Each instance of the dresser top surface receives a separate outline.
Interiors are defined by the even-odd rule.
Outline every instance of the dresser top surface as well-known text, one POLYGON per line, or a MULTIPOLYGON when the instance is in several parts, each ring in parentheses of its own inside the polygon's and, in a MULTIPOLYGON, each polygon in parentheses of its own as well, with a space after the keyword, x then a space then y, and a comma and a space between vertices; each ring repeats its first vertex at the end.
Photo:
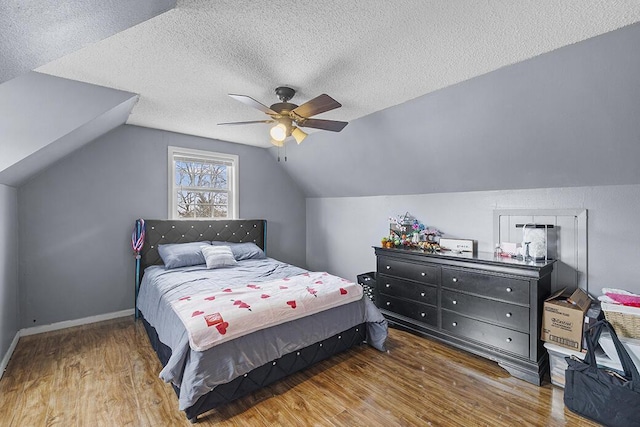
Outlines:
POLYGON ((376 255, 381 255, 398 256, 407 255, 424 257, 433 260, 468 262, 478 264, 492 265, 498 267, 507 267, 536 270, 541 270, 552 265, 556 260, 529 261, 515 258, 500 257, 488 252, 479 252, 475 254, 467 253, 455 253, 451 252, 439 253, 431 253, 418 249, 405 249, 385 248, 374 246, 376 255))

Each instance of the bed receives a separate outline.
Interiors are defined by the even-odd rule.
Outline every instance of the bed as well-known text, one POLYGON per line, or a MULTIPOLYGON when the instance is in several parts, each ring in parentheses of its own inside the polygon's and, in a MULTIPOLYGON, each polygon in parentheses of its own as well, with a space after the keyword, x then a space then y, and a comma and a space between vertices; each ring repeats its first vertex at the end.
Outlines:
MULTIPOLYGON (((266 256, 266 220, 218 220, 214 221, 146 220, 144 241, 136 273, 136 315, 143 323, 151 344, 163 366, 160 376, 165 382, 171 383, 178 397, 178 405, 191 422, 196 422, 198 416, 338 353, 365 342, 382 351, 388 327, 384 318, 367 297, 362 297, 331 308, 318 310, 302 317, 271 325, 267 320, 259 322, 261 327, 252 326, 247 334, 235 338, 226 335, 226 329, 218 329, 221 341, 205 346, 189 326, 187 317, 179 309, 180 302, 188 303, 193 295, 212 295, 207 300, 214 300, 225 292, 241 292, 259 288, 263 298, 269 297, 264 289, 286 288, 284 280, 316 280, 321 273, 310 272, 266 256), (179 248, 200 244, 195 242, 211 242, 212 247, 232 247, 237 264, 220 268, 210 268, 196 261, 173 268, 171 260, 165 266, 159 252, 159 246, 167 260, 166 245, 179 244, 179 248), (257 249, 238 253, 236 249, 248 247, 257 249)), ((238 298, 234 302, 239 310, 245 308, 257 315, 260 307, 246 305, 238 298)), ((307 285, 308 300, 317 301, 314 289, 307 285)), ((228 324, 216 318, 209 325, 218 328, 228 324)), ((334 280, 342 280, 346 285, 359 287, 349 281, 330 276, 334 280)), ((200 249, 204 252, 211 250, 208 246, 200 249)), ((353 290, 350 298, 358 298, 353 290)), ((194 316, 203 312, 193 311, 194 316)))

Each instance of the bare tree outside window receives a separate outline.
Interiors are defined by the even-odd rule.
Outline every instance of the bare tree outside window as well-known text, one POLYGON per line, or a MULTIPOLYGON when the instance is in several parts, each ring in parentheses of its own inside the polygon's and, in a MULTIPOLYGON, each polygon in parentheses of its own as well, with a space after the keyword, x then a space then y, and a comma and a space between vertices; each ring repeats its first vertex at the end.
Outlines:
POLYGON ((233 186, 232 184, 234 163, 227 159, 208 158, 190 155, 190 156, 173 153, 173 188, 175 200, 173 211, 178 218, 232 218, 233 206, 230 206, 233 186))

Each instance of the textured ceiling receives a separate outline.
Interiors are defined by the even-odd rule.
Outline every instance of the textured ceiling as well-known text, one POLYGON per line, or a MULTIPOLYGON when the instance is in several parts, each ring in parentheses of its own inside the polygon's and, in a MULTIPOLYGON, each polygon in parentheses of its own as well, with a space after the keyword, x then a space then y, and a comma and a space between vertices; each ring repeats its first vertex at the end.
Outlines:
POLYGON ((59 0, 53 1, 31 0, 1 0, 0 8, 0 83, 7 81, 64 55, 75 51, 90 43, 96 42, 175 7, 176 0, 59 0))
POLYGON ((467 1, 457 0, 347 1, 331 0, 297 1, 181 0, 172 10, 38 68, 42 72, 137 93, 141 96, 127 123, 259 146, 270 146, 266 125, 216 126, 220 122, 260 120, 267 116, 228 97, 228 93, 246 94, 268 105, 277 101, 272 89, 280 85, 288 85, 299 91, 293 102, 300 104, 322 93, 327 93, 342 103, 343 107, 317 117, 349 121, 516 62, 640 21, 639 1, 605 0, 503 0, 467 1))

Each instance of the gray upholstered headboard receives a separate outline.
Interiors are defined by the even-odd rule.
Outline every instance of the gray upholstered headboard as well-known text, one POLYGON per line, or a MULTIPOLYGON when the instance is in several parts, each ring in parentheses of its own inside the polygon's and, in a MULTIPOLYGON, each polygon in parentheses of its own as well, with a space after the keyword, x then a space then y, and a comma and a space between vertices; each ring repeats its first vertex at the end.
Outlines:
POLYGON ((146 233, 143 247, 141 251, 141 265, 140 272, 142 277, 145 268, 151 265, 163 264, 157 249, 159 244, 176 243, 184 243, 204 240, 234 242, 253 242, 266 252, 266 220, 254 219, 250 220, 145 220, 146 233))

